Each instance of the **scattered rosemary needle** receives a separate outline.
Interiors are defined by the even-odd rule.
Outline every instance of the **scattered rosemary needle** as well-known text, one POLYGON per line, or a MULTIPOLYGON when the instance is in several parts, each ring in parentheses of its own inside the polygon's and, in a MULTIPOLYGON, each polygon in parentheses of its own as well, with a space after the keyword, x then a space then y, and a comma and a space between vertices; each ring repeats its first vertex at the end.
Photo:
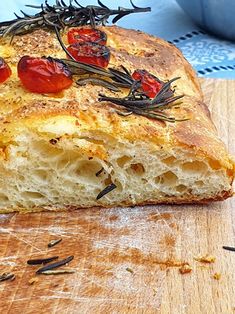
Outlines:
POLYGON ((12 273, 2 273, 4 274, 0 275, 0 282, 4 281, 9 280, 11 281, 15 279, 15 275, 12 273))
MULTIPOLYGON (((180 104, 177 101, 181 99, 185 95, 174 96, 174 90, 171 89, 171 84, 180 78, 178 77, 172 79, 167 82, 163 83, 161 89, 153 99, 151 99, 142 92, 139 91, 138 81, 132 83, 128 96, 120 98, 114 97, 110 97, 100 94, 98 100, 101 102, 105 101, 110 102, 121 107, 125 110, 123 113, 128 115, 133 113, 139 115, 145 116, 146 117, 169 122, 185 121, 188 120, 187 118, 177 119, 175 117, 171 117, 162 112, 166 109, 169 109, 180 104)), ((118 114, 122 113, 119 110, 118 114)))
POLYGON ((235 247, 225 246, 222 247, 222 248, 229 251, 235 251, 235 247))
POLYGON ((106 187, 97 195, 96 200, 98 200, 104 196, 109 193, 116 188, 118 187, 113 183, 112 183, 106 187))
POLYGON ((46 264, 51 262, 59 258, 57 257, 59 256, 54 256, 52 257, 40 259, 36 259, 28 260, 27 263, 29 265, 35 265, 46 264))
POLYGON ((134 13, 148 12, 151 11, 151 7, 141 8, 134 5, 132 1, 130 1, 132 8, 127 8, 119 7, 116 9, 110 9, 99 0, 97 1, 99 5, 91 5, 83 6, 79 4, 77 0, 70 0, 68 5, 62 0, 56 0, 55 5, 49 5, 47 0, 45 3, 38 6, 32 5, 26 5, 26 7, 41 10, 34 15, 30 15, 22 11, 23 16, 19 16, 15 14, 16 18, 9 21, 0 22, 0 35, 4 36, 9 35, 15 36, 13 35, 23 34, 39 28, 50 29, 56 27, 59 29, 63 29, 67 27, 90 25, 94 27, 97 25, 104 25, 107 23, 110 16, 115 16, 112 21, 112 23, 116 23, 120 19, 125 16, 134 13))
POLYGON ((62 238, 58 239, 51 240, 48 244, 49 249, 50 248, 56 245, 62 241, 62 238))
POLYGON ((53 275, 68 274, 74 273, 77 271, 74 269, 63 269, 59 270, 49 270, 41 272, 41 274, 46 275, 53 275))
POLYGON ((36 271, 36 274, 41 274, 43 272, 50 270, 52 270, 59 267, 67 264, 71 261, 73 260, 74 256, 69 256, 69 257, 55 263, 50 264, 41 268, 36 271))

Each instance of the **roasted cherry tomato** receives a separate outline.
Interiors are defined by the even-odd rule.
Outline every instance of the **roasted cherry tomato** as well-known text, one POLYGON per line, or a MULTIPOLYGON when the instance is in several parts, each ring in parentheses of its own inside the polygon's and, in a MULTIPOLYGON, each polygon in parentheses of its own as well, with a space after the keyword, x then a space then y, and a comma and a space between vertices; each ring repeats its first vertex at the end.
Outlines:
POLYGON ((57 93, 69 87, 72 83, 72 75, 70 71, 66 65, 62 62, 56 59, 43 57, 41 58, 36 58, 28 56, 23 56, 20 60, 18 64, 18 75, 24 87, 30 91, 36 93, 57 93))
POLYGON ((70 45, 67 49, 74 58, 77 61, 92 65, 98 66, 104 68, 108 66, 110 58, 110 51, 108 47, 104 46, 94 43, 87 42, 85 43, 78 43, 70 45))
POLYGON ((4 82, 11 76, 12 72, 10 68, 3 58, 0 58, 0 83, 3 83, 4 82))
POLYGON ((160 90, 162 86, 162 82, 159 80, 154 76, 147 71, 145 70, 136 70, 132 75, 132 77, 133 79, 141 82, 141 86, 143 90, 148 97, 153 98, 157 95, 160 90))
POLYGON ((101 45, 106 45, 107 40, 107 36, 106 33, 100 30, 92 28, 75 28, 68 31, 68 43, 70 44, 86 42, 90 42, 97 43, 101 45))

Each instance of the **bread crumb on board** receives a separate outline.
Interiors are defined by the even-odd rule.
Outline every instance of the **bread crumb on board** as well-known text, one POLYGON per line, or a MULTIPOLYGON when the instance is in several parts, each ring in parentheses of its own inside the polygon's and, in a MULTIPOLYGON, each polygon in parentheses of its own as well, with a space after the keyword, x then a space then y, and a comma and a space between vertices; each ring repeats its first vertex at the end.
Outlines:
POLYGON ((28 282, 31 286, 32 285, 37 282, 38 282, 38 278, 36 277, 32 277, 32 278, 28 280, 28 282))
POLYGON ((132 269, 128 267, 127 266, 126 271, 127 271, 131 273, 131 274, 135 274, 134 273, 133 269, 132 269))
POLYGON ((187 265, 183 265, 183 266, 179 268, 179 272, 182 274, 185 274, 193 272, 192 271, 192 267, 190 265, 186 264, 187 265))
POLYGON ((202 256, 194 257, 195 260, 202 263, 214 263, 216 259, 214 256, 208 254, 204 256, 202 256))
POLYGON ((212 277, 216 280, 220 280, 221 276, 221 273, 215 272, 217 273, 214 273, 212 277))

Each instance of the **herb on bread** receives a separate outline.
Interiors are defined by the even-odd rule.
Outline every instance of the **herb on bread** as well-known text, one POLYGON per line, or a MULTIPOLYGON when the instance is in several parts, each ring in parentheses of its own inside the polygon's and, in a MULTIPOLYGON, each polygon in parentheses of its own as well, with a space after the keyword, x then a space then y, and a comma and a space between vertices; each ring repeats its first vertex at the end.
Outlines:
POLYGON ((56 27, 60 29, 67 27, 90 25, 94 27, 97 25, 105 25, 110 16, 115 16, 112 21, 112 23, 116 23, 121 18, 130 14, 135 13, 147 12, 151 11, 151 7, 141 8, 134 5, 132 1, 130 1, 132 8, 127 8, 119 7, 116 9, 110 9, 98 0, 98 5, 91 5, 83 6, 79 4, 77 0, 70 0, 68 5, 62 0, 56 0, 55 5, 49 5, 47 1, 39 6, 35 5, 25 5, 28 7, 41 10, 34 15, 29 15, 21 10, 22 16, 15 14, 16 18, 9 21, 0 22, 0 35, 5 36, 9 35, 11 36, 24 34, 36 29, 52 29, 56 27))
POLYGON ((111 183, 111 184, 107 186, 97 195, 96 200, 98 200, 102 198, 104 196, 112 191, 116 188, 118 187, 113 183, 111 183))
POLYGON ((180 119, 166 115, 163 111, 179 104, 177 101, 183 97, 184 95, 174 96, 174 91, 171 87, 171 85, 175 80, 179 79, 179 76, 163 84, 160 90, 155 97, 151 99, 143 92, 139 91, 138 81, 135 81, 132 86, 128 95, 128 96, 120 98, 114 97, 110 97, 100 94, 99 101, 103 101, 110 102, 117 105, 122 107, 125 111, 117 112, 118 114, 125 115, 133 114, 141 115, 146 117, 164 121, 171 122, 184 121, 188 119, 184 118, 180 119))

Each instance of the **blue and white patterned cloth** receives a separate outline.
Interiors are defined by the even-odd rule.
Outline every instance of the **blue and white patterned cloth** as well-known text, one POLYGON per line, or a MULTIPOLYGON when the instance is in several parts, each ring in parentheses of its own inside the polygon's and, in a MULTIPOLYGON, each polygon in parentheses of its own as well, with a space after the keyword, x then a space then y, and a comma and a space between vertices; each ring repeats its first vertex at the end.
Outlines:
MULTIPOLYGON (((206 77, 235 79, 235 43, 217 38, 207 33, 194 24, 192 20, 186 15, 174 0, 134 0, 135 5, 142 7, 149 6, 153 9, 151 13, 146 13, 134 14, 119 20, 118 25, 128 28, 138 29, 162 38, 174 44, 181 49, 183 53, 188 60, 194 67, 200 76, 206 77)), ((24 11, 24 4, 41 4, 42 0, 12 0, 0 1, 0 20, 4 20, 14 18, 13 12, 19 13, 22 8, 24 11)), ((112 8, 119 6, 129 7, 129 1, 125 0, 118 0, 114 1, 108 0, 103 0, 103 3, 112 8)), ((95 0, 81 0, 80 3, 84 5, 97 3, 95 0)), ((34 10, 26 8, 27 12, 31 12, 34 10)), ((49 3, 53 3, 55 0, 50 0, 49 3)))

